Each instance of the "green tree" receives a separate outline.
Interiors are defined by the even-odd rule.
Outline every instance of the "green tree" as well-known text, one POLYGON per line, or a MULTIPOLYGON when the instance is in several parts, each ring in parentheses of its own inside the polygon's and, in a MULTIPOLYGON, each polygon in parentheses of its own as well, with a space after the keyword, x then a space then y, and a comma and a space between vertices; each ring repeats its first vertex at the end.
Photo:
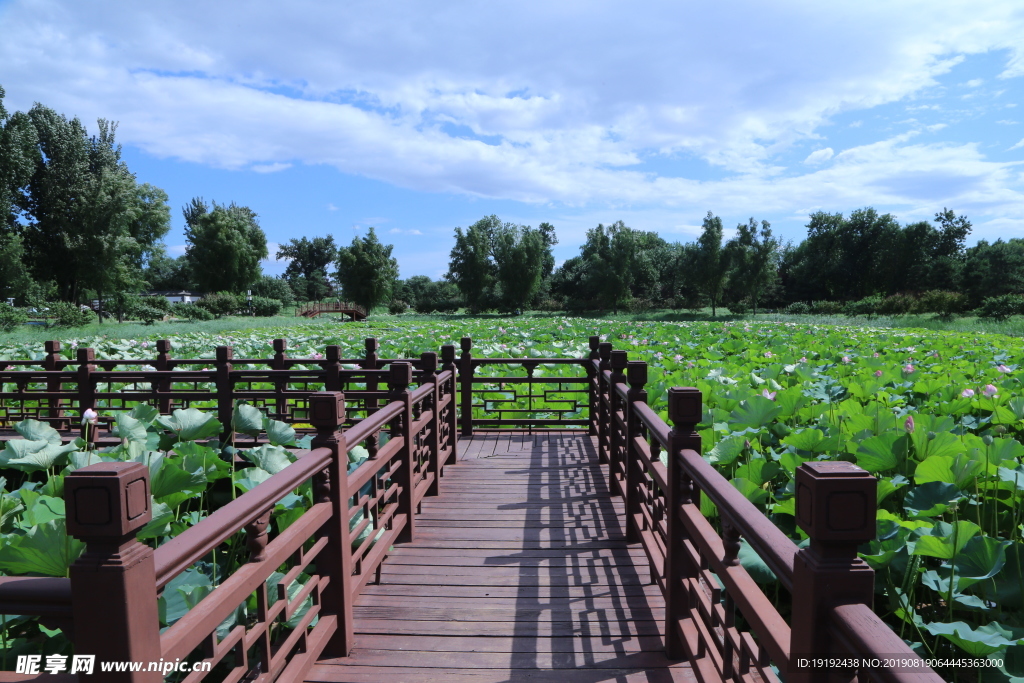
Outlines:
POLYGON ((754 218, 750 218, 748 223, 737 225, 737 234, 726 246, 730 268, 729 280, 740 297, 748 300, 756 313, 763 294, 777 277, 780 241, 772 235, 769 221, 762 221, 758 232, 758 225, 754 218))
POLYGON ((21 207, 28 219, 22 230, 27 260, 37 280, 56 282, 60 299, 78 302, 86 286, 101 295, 143 285, 140 272, 148 256, 159 248, 159 240, 170 228, 165 192, 149 185, 138 185, 134 176, 120 158, 121 149, 115 142, 116 125, 101 119, 98 123, 99 134, 90 138, 77 118, 70 120, 37 103, 28 114, 37 134, 38 143, 33 174, 22 197, 24 201, 21 207))
POLYGON ((722 246, 723 232, 723 225, 720 217, 715 216, 709 211, 703 222, 702 233, 697 241, 698 248, 696 268, 700 290, 710 300, 713 316, 717 315, 717 306, 720 302, 727 277, 728 269, 728 253, 722 246))
POLYGON ((505 223, 494 234, 494 258, 497 281, 501 284, 503 307, 508 311, 525 309, 539 289, 548 259, 553 262, 545 235, 541 230, 528 227, 505 223))
POLYGON ((327 267, 336 262, 338 257, 338 249, 331 234, 326 237, 316 237, 310 240, 305 237, 298 239, 292 238, 288 243, 279 247, 276 257, 290 259, 284 275, 285 279, 293 284, 293 290, 304 290, 306 300, 320 300, 331 291, 327 276, 327 267))
POLYGON ((26 297, 32 291, 34 283, 25 266, 25 253, 21 236, 14 233, 0 234, 0 305, 7 306, 6 299, 12 297, 16 299, 16 305, 27 305, 26 297))
POLYGON ((254 296, 277 300, 281 302, 284 307, 291 307, 294 303, 294 294, 287 280, 282 278, 263 275, 257 282, 252 285, 252 291, 254 296))
POLYGON ((257 220, 257 214, 250 209, 232 203, 226 207, 213 202, 212 208, 201 198, 195 198, 183 210, 186 226, 186 256, 197 284, 201 290, 208 293, 224 291, 237 293, 245 291, 262 277, 260 261, 268 256, 266 237, 257 220))
POLYGON ((461 227, 455 228, 455 244, 450 254, 449 270, 445 277, 457 286, 472 313, 478 313, 490 299, 496 279, 496 266, 492 257, 495 235, 502 226, 500 219, 494 214, 476 222, 463 232, 461 227))
POLYGON ((384 245, 378 241, 373 227, 370 227, 366 238, 354 237, 351 246, 340 248, 337 263, 337 278, 341 285, 343 296, 366 309, 367 313, 380 304, 390 301, 395 284, 399 274, 397 260, 391 257, 393 245, 384 245))
POLYGON ((38 152, 38 135, 32 121, 26 114, 19 112, 9 115, 3 104, 4 90, 0 85, 0 231, 7 233, 21 233, 17 219, 27 202, 26 191, 35 169, 38 152))

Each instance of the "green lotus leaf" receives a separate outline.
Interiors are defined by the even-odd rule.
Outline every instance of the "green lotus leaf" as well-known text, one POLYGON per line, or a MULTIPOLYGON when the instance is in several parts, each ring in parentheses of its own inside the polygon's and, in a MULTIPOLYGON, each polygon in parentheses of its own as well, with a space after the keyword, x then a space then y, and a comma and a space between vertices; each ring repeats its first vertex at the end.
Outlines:
POLYGON ((1018 640, 1009 638, 1010 632, 1002 628, 996 621, 973 630, 966 622, 957 621, 949 623, 935 622, 926 624, 925 628, 933 635, 942 636, 973 656, 984 656, 995 653, 1011 645, 1017 644, 1018 640))
POLYGON ((267 434, 270 444, 276 446, 295 446, 295 430, 288 424, 277 420, 267 419, 264 423, 264 428, 267 434))
POLYGON ((899 468, 906 457, 908 443, 905 435, 890 431, 864 440, 860 444, 856 454, 857 464, 864 469, 873 473, 890 471, 899 468))
POLYGON ((118 413, 115 419, 115 425, 114 434, 120 438, 135 442, 146 443, 148 436, 147 425, 142 421, 133 417, 127 413, 118 413))
POLYGON ((730 424, 734 430, 748 427, 759 429, 772 421, 780 414, 781 408, 773 401, 761 396, 755 396, 742 402, 738 408, 730 414, 730 424))
POLYGON ((247 450, 241 452, 243 456, 258 467, 274 474, 282 470, 290 464, 294 459, 287 450, 279 446, 265 444, 253 449, 247 450))
POLYGON ((32 441, 42 441, 57 445, 61 444, 62 440, 58 431, 49 425, 49 424, 32 419, 27 419, 15 425, 15 430, 27 440, 32 441))
POLYGON ((264 416, 260 410, 248 404, 239 403, 235 408, 233 414, 233 430, 256 438, 263 431, 264 416))
POLYGON ((944 482, 931 482, 917 486, 912 490, 908 492, 904 500, 904 509, 912 516, 917 518, 926 517, 934 517, 943 513, 947 510, 950 504, 962 498, 964 494, 956 485, 944 482))
POLYGON ((950 560, 957 557, 970 540, 982 531, 979 526, 970 521, 960 520, 954 526, 944 522, 937 522, 928 533, 917 538, 913 554, 934 557, 946 560, 950 560))
POLYGON ((184 410, 178 409, 173 411, 172 416, 160 416, 156 418, 155 422, 169 431, 173 432, 178 442, 191 441, 212 437, 220 433, 222 429, 221 423, 211 415, 206 414, 195 408, 189 408, 184 410))
POLYGON ((58 577, 66 577, 70 566, 84 550, 85 544, 66 534, 64 518, 60 518, 34 526, 24 533, 4 534, 0 540, 0 570, 9 575, 36 574, 58 577))

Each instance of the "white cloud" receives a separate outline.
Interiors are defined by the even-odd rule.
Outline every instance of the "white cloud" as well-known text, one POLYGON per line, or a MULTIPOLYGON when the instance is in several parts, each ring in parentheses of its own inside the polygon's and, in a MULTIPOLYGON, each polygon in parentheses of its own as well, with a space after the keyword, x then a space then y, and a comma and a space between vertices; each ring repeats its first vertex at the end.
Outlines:
POLYGON ((980 87, 984 82, 983 79, 976 78, 968 81, 963 84, 967 87, 974 88, 980 87))
POLYGON ((399 234, 420 235, 424 233, 417 229, 406 229, 392 228, 388 231, 390 235, 391 234, 399 234))
POLYGON ((282 171, 292 167, 291 163, 274 162, 276 163, 264 164, 254 164, 250 169, 258 173, 272 173, 282 171))
POLYGON ((335 206, 332 202, 327 205, 328 210, 333 212, 339 210, 339 207, 335 206))
POLYGON ((179 245, 170 245, 165 248, 169 256, 180 256, 186 254, 187 245, 183 244, 179 245))
POLYGON ((813 152, 804 160, 804 163, 810 165, 817 165, 829 160, 834 156, 833 148, 827 147, 826 148, 820 149, 813 152))
POLYGON ((1024 147, 1024 139, 1023 139, 1008 149, 1007 151, 1012 151, 1010 150, 1018 149, 1024 147))
MULTIPOLYGON (((581 207, 580 215, 607 216, 600 207, 649 207, 653 218, 663 213, 665 227, 681 225, 678 213, 734 203, 790 214, 798 207, 879 204, 882 199, 915 209, 939 187, 983 210, 1011 215, 1022 206, 1020 177, 1003 164, 987 161, 974 144, 911 144, 911 138, 880 134, 838 154, 830 147, 813 152, 803 161, 821 169, 787 168, 784 158, 820 136, 820 128, 838 114, 901 101, 914 108, 940 108, 917 99, 970 55, 1005 49, 1003 79, 1024 74, 1024 8, 1015 3, 811 3, 798 2, 685 5, 664 1, 643 5, 607 0, 592 12, 575 3, 388 3, 330 3, 301 0, 286 11, 266 0, 244 4, 164 0, 143 4, 78 3, 67 0, 14 0, 0 6, 0 23, 19 41, 0 41, 0 67, 10 109, 26 109, 36 100, 88 122, 100 117, 119 120, 118 139, 154 155, 222 168, 274 172, 293 164, 322 165, 417 190, 581 207), (716 170, 716 179, 651 171, 646 159, 673 161, 692 158, 716 170), (730 50, 720 50, 723 35, 729 35, 730 50)), ((870 134, 857 120, 858 137, 870 134)))

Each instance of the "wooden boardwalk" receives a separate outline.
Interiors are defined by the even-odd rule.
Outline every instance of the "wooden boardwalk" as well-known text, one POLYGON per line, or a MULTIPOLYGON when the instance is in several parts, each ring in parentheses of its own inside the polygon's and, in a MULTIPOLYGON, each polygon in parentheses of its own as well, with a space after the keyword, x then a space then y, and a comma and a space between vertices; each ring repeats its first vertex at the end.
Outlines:
POLYGON ((696 681, 689 663, 666 660, 662 638, 664 603, 658 587, 651 583, 647 559, 639 545, 625 544, 622 500, 609 495, 605 468, 599 467, 592 437, 556 432, 544 435, 506 434, 480 433, 460 442, 460 463, 445 470, 440 497, 424 499, 414 543, 397 546, 382 567, 382 585, 368 585, 355 604, 355 647, 349 658, 321 659, 306 677, 308 681, 366 683, 445 681, 476 683, 506 681, 696 681))

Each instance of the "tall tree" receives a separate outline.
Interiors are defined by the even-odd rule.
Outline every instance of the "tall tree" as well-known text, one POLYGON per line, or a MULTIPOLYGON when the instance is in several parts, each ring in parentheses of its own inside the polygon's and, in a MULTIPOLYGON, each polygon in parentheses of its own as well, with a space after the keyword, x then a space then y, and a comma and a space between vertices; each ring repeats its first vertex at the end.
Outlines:
POLYGON ((753 308, 755 315, 763 294, 776 278, 778 272, 779 240, 772 236, 769 221, 762 221, 758 232, 758 225, 754 218, 750 218, 748 223, 737 225, 737 235, 727 244, 726 249, 729 253, 730 269, 729 279, 741 297, 748 299, 753 308))
POLYGON ((508 310, 521 310, 527 306, 539 289, 548 257, 553 264, 545 234, 541 230, 528 227, 505 223, 494 234, 494 258, 497 281, 501 284, 503 306, 508 310))
POLYGON ((327 278, 328 266, 336 262, 338 255, 338 249, 331 234, 326 237, 314 237, 311 241, 305 237, 298 239, 292 238, 289 243, 280 246, 276 255, 277 259, 286 258, 290 260, 284 275, 285 279, 292 283, 293 290, 304 290, 306 300, 319 300, 328 294, 330 287, 327 278))
POLYGON ((477 314, 489 300, 496 277, 496 266, 492 257, 495 235, 502 226, 500 219, 494 214, 476 222, 464 231, 461 227, 455 228, 455 244, 450 254, 449 270, 445 277, 457 286, 470 310, 477 314))
POLYGON ((34 172, 38 153, 38 135, 32 121, 25 113, 17 112, 9 115, 3 104, 4 90, 0 85, 0 230, 20 234, 21 228, 16 219, 28 203, 26 191, 34 172))
POLYGON ((213 202, 212 208, 201 198, 195 198, 183 210, 186 226, 186 255, 196 282, 201 290, 208 293, 221 291, 242 292, 259 280, 262 274, 260 261, 268 257, 267 239, 259 225, 257 214, 250 209, 232 203, 226 207, 213 202))
POLYGON ((712 307, 713 316, 717 315, 717 306, 720 302, 728 271, 728 254, 722 245, 723 233, 723 227, 721 218, 714 215, 709 211, 703 222, 702 233, 697 241, 698 249, 697 271, 700 288, 709 300, 712 307))
POLYGON ((28 114, 38 136, 38 155, 22 208, 29 219, 23 230, 27 258, 37 280, 52 280, 57 283, 60 299, 79 301, 85 288, 95 289, 100 295, 141 286, 140 271, 147 257, 159 247, 159 240, 169 229, 169 212, 163 191, 148 185, 139 185, 120 157, 120 147, 115 142, 116 125, 101 119, 98 123, 99 135, 89 138, 79 119, 68 119, 37 103, 28 114))
POLYGON ((376 238, 375 229, 370 227, 366 238, 354 237, 351 246, 340 248, 337 263, 337 278, 341 285, 344 297, 365 308, 368 314, 375 307, 390 300, 399 273, 397 260, 391 257, 393 245, 384 245, 376 238))

